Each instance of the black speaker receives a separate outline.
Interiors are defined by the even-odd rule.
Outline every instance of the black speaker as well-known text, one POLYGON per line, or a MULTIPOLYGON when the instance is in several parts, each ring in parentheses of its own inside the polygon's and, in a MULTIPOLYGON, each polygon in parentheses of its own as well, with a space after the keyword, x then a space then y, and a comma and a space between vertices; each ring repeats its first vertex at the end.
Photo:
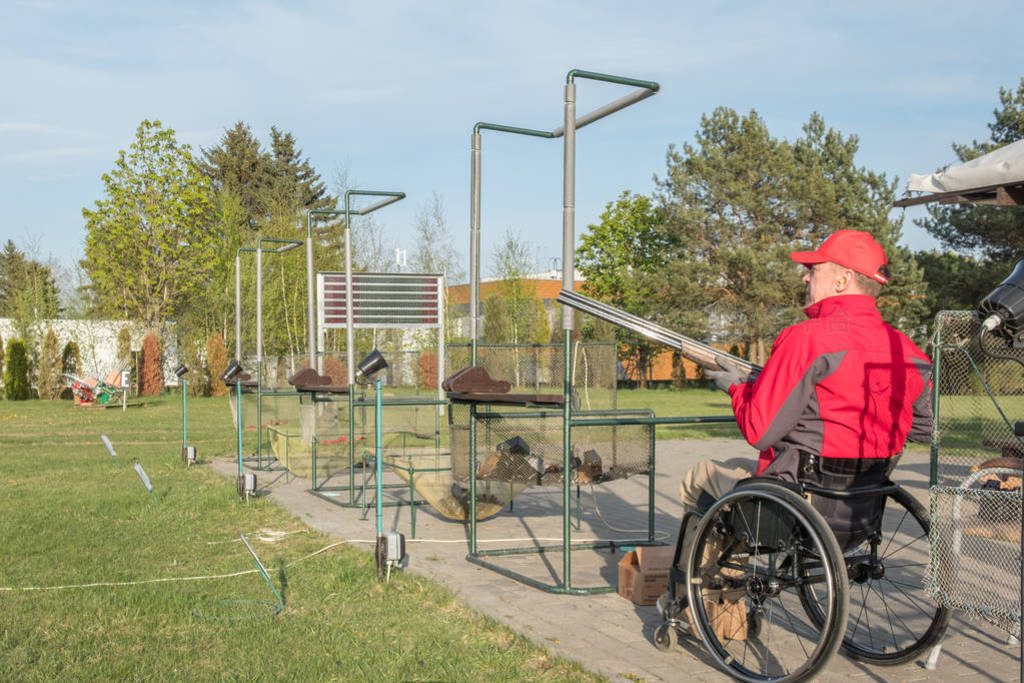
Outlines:
POLYGON ((356 381, 368 381, 375 374, 388 366, 387 362, 379 351, 375 349, 357 364, 356 381))

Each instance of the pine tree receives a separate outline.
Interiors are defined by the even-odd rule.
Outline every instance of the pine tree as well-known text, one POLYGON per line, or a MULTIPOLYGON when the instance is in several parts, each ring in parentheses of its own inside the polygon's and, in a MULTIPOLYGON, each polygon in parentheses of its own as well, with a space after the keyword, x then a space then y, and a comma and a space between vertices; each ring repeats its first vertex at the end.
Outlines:
POLYGON ((4 395, 7 400, 28 400, 30 396, 30 389, 28 377, 29 367, 27 352, 24 341, 20 339, 13 339, 8 342, 6 354, 6 365, 4 369, 4 395))
POLYGON ((66 343, 62 351, 61 358, 61 373, 74 376, 81 372, 81 356, 78 344, 73 340, 66 343))
POLYGON ((37 383, 37 392, 40 399, 47 400, 55 400, 59 398, 64 385, 61 373, 61 363, 59 342, 53 328, 49 327, 44 335, 41 347, 37 383))

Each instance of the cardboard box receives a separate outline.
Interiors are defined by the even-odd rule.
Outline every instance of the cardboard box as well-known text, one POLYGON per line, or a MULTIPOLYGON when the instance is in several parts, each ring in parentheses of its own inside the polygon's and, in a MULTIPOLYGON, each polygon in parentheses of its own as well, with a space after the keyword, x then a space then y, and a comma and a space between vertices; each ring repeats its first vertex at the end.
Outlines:
POLYGON ((652 546, 650 547, 639 547, 635 550, 627 552, 620 561, 618 567, 618 593, 638 605, 654 605, 660 595, 667 590, 670 565, 674 554, 674 548, 669 546, 652 546))

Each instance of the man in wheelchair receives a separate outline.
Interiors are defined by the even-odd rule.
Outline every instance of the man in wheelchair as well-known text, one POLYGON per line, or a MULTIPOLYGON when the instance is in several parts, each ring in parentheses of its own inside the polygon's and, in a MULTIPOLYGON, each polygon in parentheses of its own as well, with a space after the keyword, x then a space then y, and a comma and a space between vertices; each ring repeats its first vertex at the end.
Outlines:
POLYGON ((713 461, 703 461, 686 474, 681 483, 681 500, 687 509, 701 509, 753 474, 841 489, 883 482, 888 475, 890 459, 903 450, 906 440, 929 441, 932 424, 931 361, 908 337, 883 321, 874 301, 890 277, 884 250, 867 231, 839 230, 826 239, 816 251, 792 252, 790 258, 808 268, 802 278, 806 288, 806 320, 783 330, 776 338, 769 360, 757 377, 745 376, 733 369, 705 372, 722 389, 729 393, 741 433, 760 453, 755 472, 740 465, 725 466, 713 461))
MULTIPOLYGON (((877 528, 886 495, 859 496, 858 488, 883 485, 907 440, 929 441, 932 427, 931 360, 906 336, 883 321, 875 300, 890 277, 884 250, 868 232, 839 229, 813 251, 791 252, 791 259, 805 266, 806 320, 783 330, 776 339, 766 366, 755 376, 730 368, 705 373, 723 390, 728 392, 741 434, 760 452, 756 468, 737 462, 702 461, 683 476, 680 488, 685 514, 676 553, 679 571, 694 542, 700 543, 689 569, 697 574, 717 561, 719 589, 715 610, 701 608, 704 621, 719 618, 732 625, 701 630, 721 652, 715 658, 741 678, 759 678, 738 663, 738 654, 727 652, 730 640, 743 640, 758 629, 751 611, 780 591, 753 584, 777 582, 789 569, 775 566, 759 575, 746 565, 755 563, 766 545, 793 546, 793 552, 771 551, 771 562, 796 564, 815 554, 806 550, 808 531, 799 540, 788 540, 776 533, 759 546, 749 538, 765 533, 760 519, 741 533, 732 528, 738 517, 761 506, 762 498, 745 498, 738 492, 756 488, 763 477, 788 485, 796 493, 778 493, 779 485, 766 488, 765 498, 779 502, 763 524, 782 528, 778 520, 802 519, 804 485, 854 493, 846 498, 811 495, 811 504, 826 522, 836 540, 820 540, 821 546, 832 544, 838 557, 865 538, 865 529, 877 528), (706 519, 710 508, 715 520, 706 519)), ((676 595, 676 585, 687 581, 683 575, 658 604, 664 618, 678 627, 687 600, 676 595)), ((809 568, 802 574, 790 572, 807 614, 815 613, 809 568)), ((710 580, 690 578, 688 590, 707 593, 710 580)), ((879 562, 863 562, 865 575, 884 571, 879 562)), ((807 662, 795 667, 801 678, 811 672, 807 662)), ((830 653, 817 657, 813 666, 821 666, 830 653)))

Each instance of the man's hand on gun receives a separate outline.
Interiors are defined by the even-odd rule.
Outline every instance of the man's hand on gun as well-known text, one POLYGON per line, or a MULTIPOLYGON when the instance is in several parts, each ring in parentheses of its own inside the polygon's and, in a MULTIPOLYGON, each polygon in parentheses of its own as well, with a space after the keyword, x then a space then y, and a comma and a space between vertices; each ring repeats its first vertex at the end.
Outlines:
POLYGON ((749 368, 744 368, 730 363, 722 359, 717 359, 717 369, 713 368, 705 369, 705 376, 715 382, 716 386, 723 391, 727 392, 732 385, 748 382, 753 382, 757 377, 759 370, 755 368, 752 372, 749 368))

